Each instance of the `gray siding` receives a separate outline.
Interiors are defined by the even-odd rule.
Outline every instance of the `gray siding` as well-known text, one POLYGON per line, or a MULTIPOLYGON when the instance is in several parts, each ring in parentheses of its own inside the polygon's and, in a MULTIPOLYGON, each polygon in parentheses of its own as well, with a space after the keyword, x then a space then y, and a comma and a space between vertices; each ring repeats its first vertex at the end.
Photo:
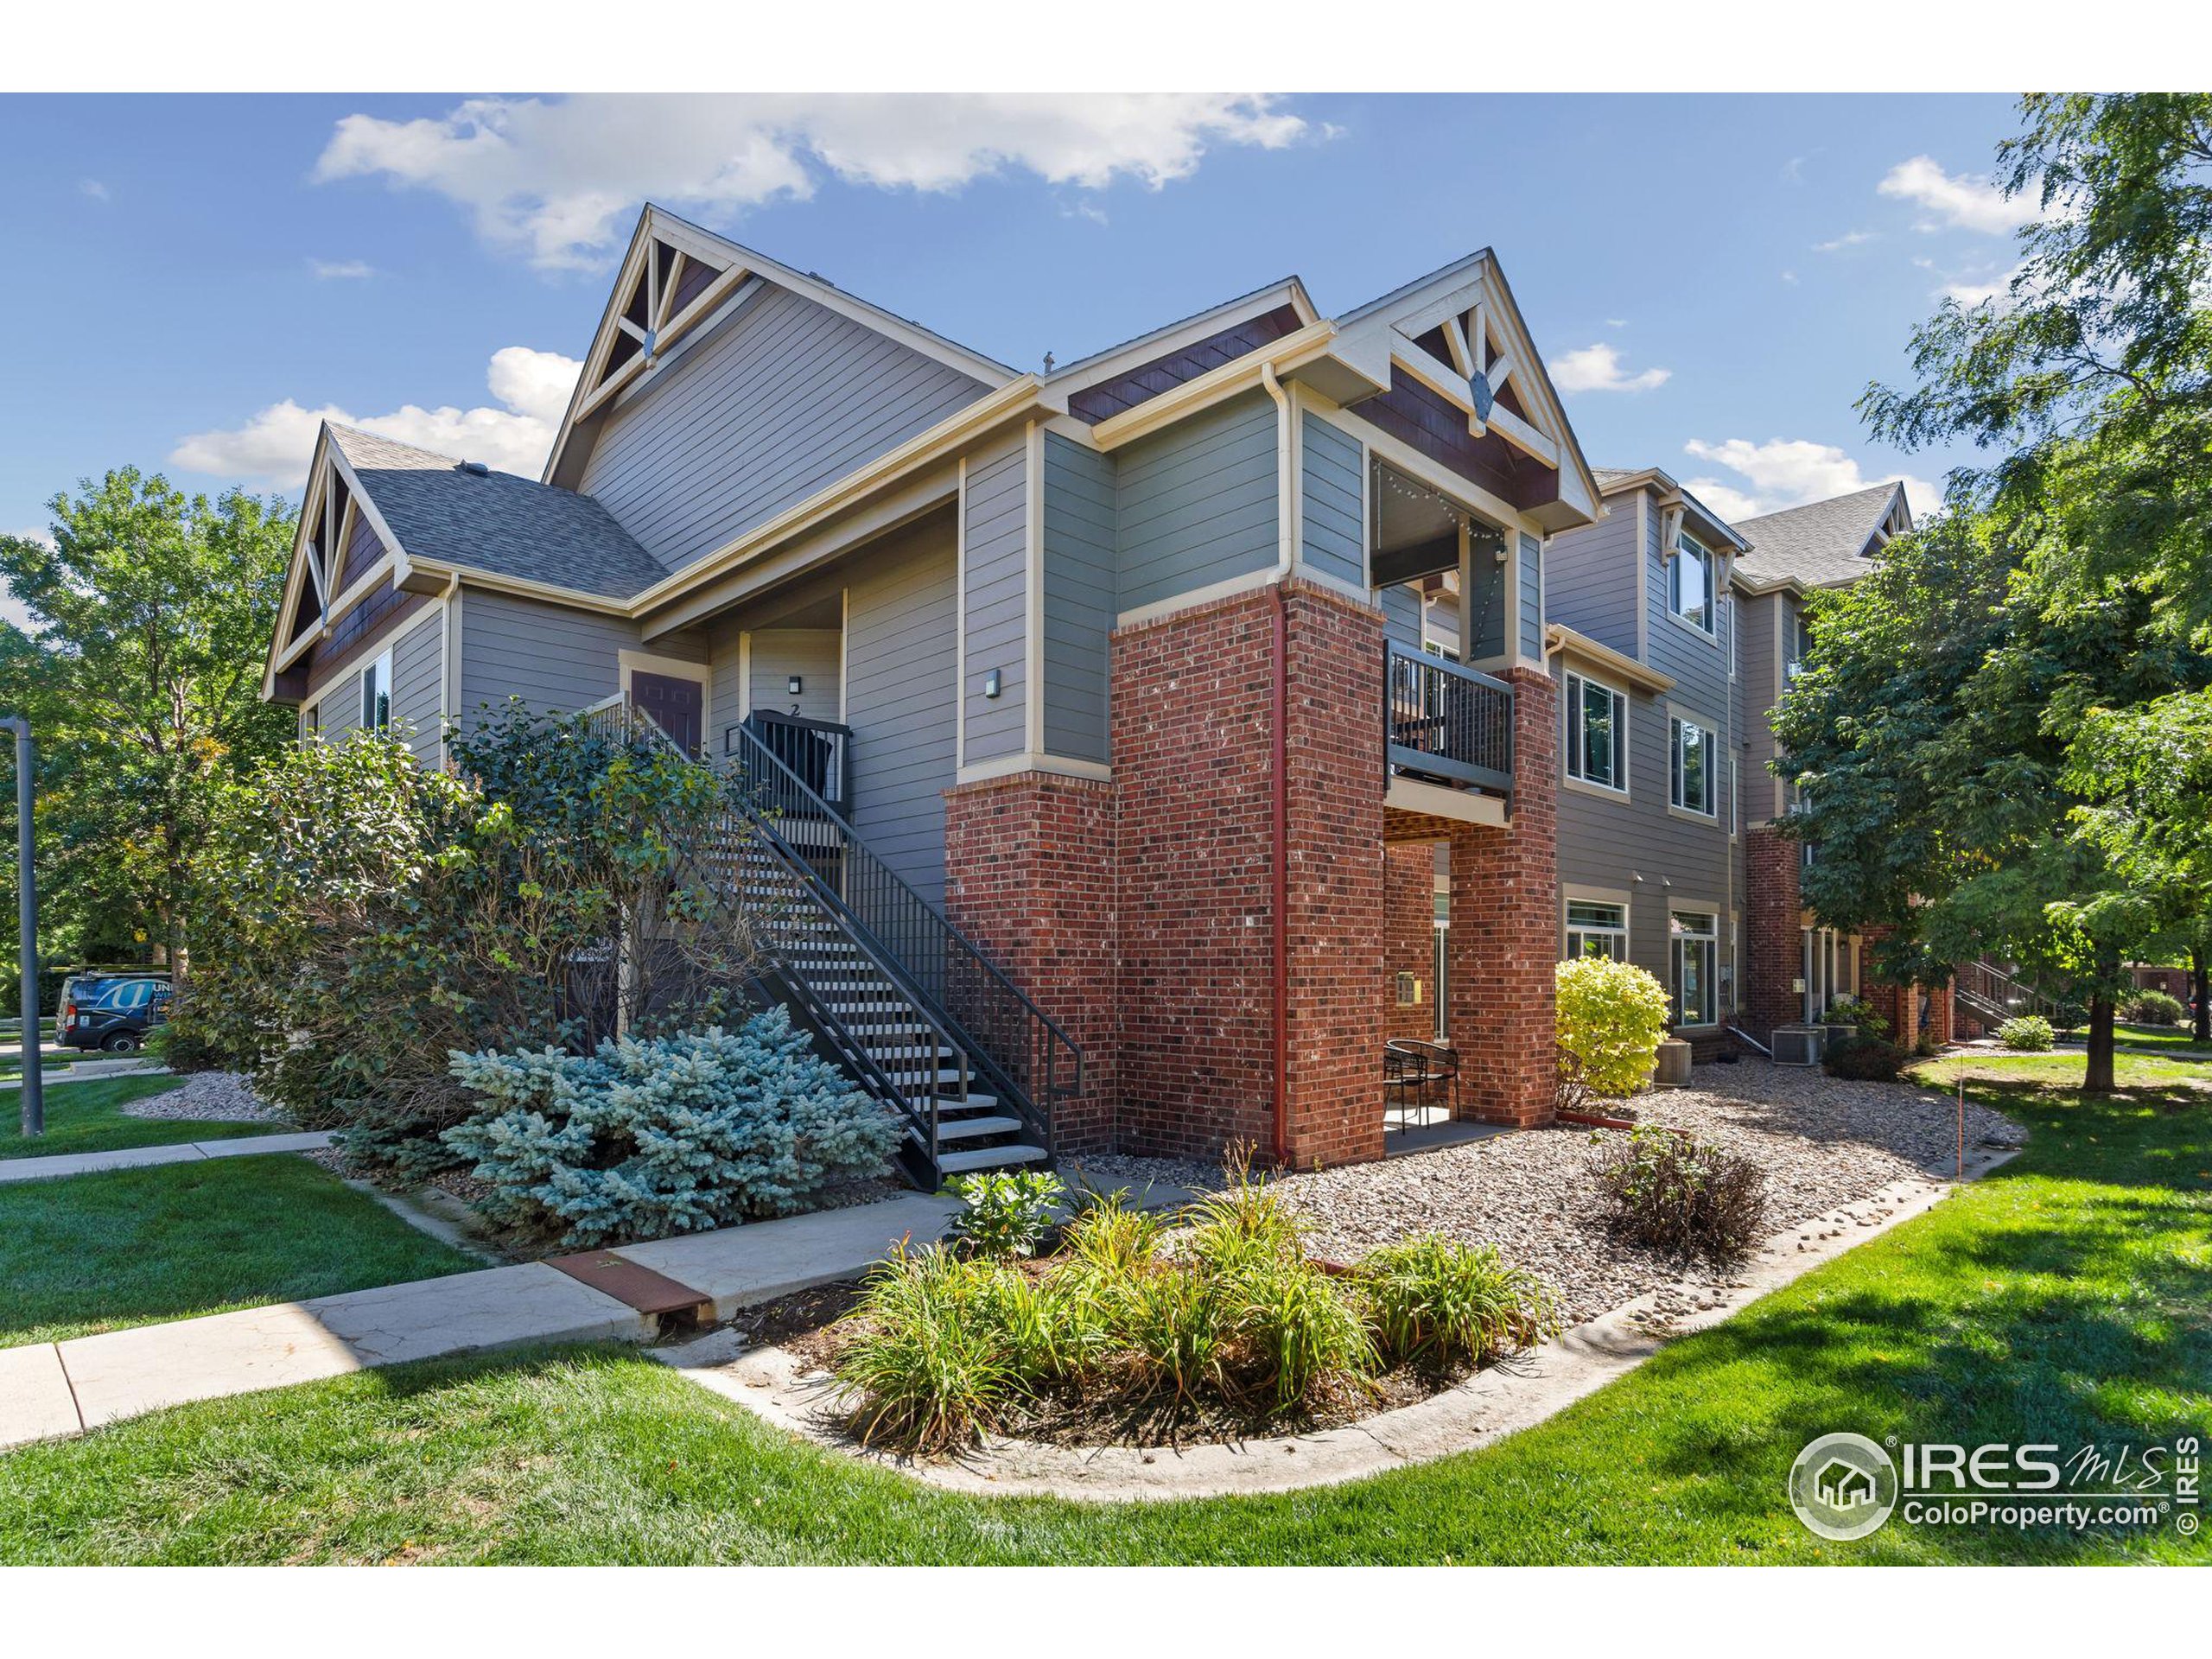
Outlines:
POLYGON ((966 488, 965 594, 967 634, 965 705, 967 760, 973 762, 1019 753, 1026 747, 1027 718, 1028 509, 1027 457, 1025 439, 1018 434, 969 461, 966 488), (1001 675, 1001 696, 985 697, 986 676, 995 668, 1001 675))
POLYGON ((1421 647, 1421 601, 1415 590, 1407 584, 1396 584, 1376 591, 1377 601, 1383 612, 1386 637, 1416 651, 1421 647))
POLYGON ((1523 659, 1540 663, 1542 656, 1543 613, 1542 543, 1537 537, 1522 532, 1519 537, 1518 584, 1519 588, 1519 652, 1523 659))
POLYGON ((1302 443, 1300 487, 1302 506, 1301 549, 1303 562, 1318 571, 1357 588, 1365 586, 1364 538, 1362 514, 1361 447, 1358 441, 1326 421, 1308 416, 1301 424, 1302 443))
POLYGON ((1052 433, 1044 436, 1044 747, 1047 753, 1103 763, 1108 760, 1109 639, 1116 612, 1115 551, 1116 496, 1113 461, 1052 433))
POLYGON ((1610 513, 1594 524, 1554 536, 1546 554, 1548 585, 1545 599, 1547 619, 1634 658, 1639 650, 1637 626, 1637 497, 1631 493, 1611 499, 1610 513))
POLYGON ((392 646, 392 717, 395 726, 404 723, 413 729, 409 746, 417 760, 434 766, 438 759, 442 727, 442 638, 446 614, 441 606, 397 639, 392 646))
POLYGON ((949 522, 934 518, 872 548, 849 589, 847 722, 854 728, 855 827, 877 855, 933 902, 942 901, 944 856, 944 790, 956 782, 956 549, 949 522))
POLYGON ((1778 750, 1770 724, 1770 711, 1780 695, 1783 639, 1794 601, 1782 593, 1754 597, 1738 595, 1733 605, 1739 629, 1738 681, 1744 744, 1741 770, 1745 824, 1762 823, 1778 815, 1783 807, 1784 785, 1768 770, 1778 750))
MULTIPOLYGON (((464 589, 461 607, 459 717, 473 724, 486 706, 496 709, 514 696, 536 709, 566 711, 588 706, 620 690, 619 651, 639 646, 635 625, 622 620, 479 589, 464 589)), ((678 654, 656 644, 662 654, 678 654)))
MULTIPOLYGON (((748 706, 828 721, 836 721, 842 710, 839 680, 842 636, 838 631, 825 629, 766 629, 751 635, 751 681, 748 706), (801 692, 794 698, 787 683, 792 674, 801 678, 801 692)), ((721 718, 735 720, 739 705, 719 710, 721 718)))
POLYGON ((577 489, 598 499, 639 542, 672 569, 682 569, 975 400, 988 388, 934 359, 791 291, 766 284, 705 335, 685 343, 635 397, 610 412, 576 483, 577 489))
POLYGON ((1118 458, 1116 511, 1117 609, 1126 611, 1166 601, 1220 582, 1272 567, 1279 556, 1278 496, 1275 472, 1276 410, 1265 392, 1253 392, 1179 423, 1167 431, 1130 445, 1118 458))

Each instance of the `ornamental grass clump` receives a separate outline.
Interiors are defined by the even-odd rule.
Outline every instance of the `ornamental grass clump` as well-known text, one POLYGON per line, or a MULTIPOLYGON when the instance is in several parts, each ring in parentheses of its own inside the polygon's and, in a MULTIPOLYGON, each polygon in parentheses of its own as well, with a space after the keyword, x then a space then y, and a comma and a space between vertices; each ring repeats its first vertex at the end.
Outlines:
POLYGON ((853 1319, 856 1334, 838 1357, 838 1374, 862 1396, 851 1426, 863 1444, 886 1438, 918 1451, 939 1452, 971 1444, 1033 1390, 1034 1357, 1008 1338, 1011 1270, 998 1262, 962 1257, 937 1246, 911 1252, 903 1243, 870 1274, 853 1319))
POLYGON ((1430 1234, 1411 1237, 1370 1254, 1359 1265, 1359 1275, 1380 1350, 1390 1363, 1442 1370, 1484 1364, 1503 1354, 1522 1351, 1557 1332, 1560 1323, 1551 1292, 1532 1272, 1507 1264, 1491 1244, 1467 1244, 1430 1234))
POLYGON ((1645 1124, 1604 1146, 1593 1166, 1600 1189, 1611 1203, 1614 1230, 1636 1242, 1670 1252, 1726 1262, 1743 1255, 1764 1229, 1767 1179, 1762 1168, 1746 1159, 1657 1126, 1645 1124))

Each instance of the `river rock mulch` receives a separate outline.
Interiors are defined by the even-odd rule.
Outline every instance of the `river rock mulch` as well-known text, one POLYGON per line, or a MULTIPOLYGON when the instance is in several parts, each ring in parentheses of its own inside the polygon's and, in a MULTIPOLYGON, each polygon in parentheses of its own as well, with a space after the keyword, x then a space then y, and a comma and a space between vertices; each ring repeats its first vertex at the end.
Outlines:
MULTIPOLYGON (((1713 1271, 1618 1239, 1609 1230, 1590 1166, 1596 1137, 1616 1132, 1564 1128, 1509 1134, 1439 1150, 1280 1179, 1281 1185, 1313 1228, 1312 1250, 1345 1262, 1408 1234, 1429 1231, 1496 1245, 1508 1260, 1532 1269, 1554 1288, 1569 1326, 1652 1291, 1677 1311, 1709 1306, 1738 1281, 1726 1269, 1713 1271)), ((1947 1176, 1955 1167, 1957 1126, 1954 1102, 1900 1084, 1834 1080, 1818 1071, 1751 1061, 1696 1067, 1692 1086, 1638 1097, 1640 1118, 1684 1130, 1755 1160, 1768 1173, 1768 1230, 1776 1232, 1859 1200, 1901 1179, 1947 1176)), ((1082 1173, 1098 1187, 1176 1185, 1202 1190, 1220 1185, 1220 1170, 1189 1161, 1112 1157, 1084 1160, 1082 1173)), ((2023 1132, 2002 1116, 1968 1103, 1967 1150, 2022 1144, 2023 1132)))
POLYGON ((180 1086, 160 1094, 125 1103, 119 1109, 124 1115, 145 1119, 192 1121, 287 1122, 281 1113, 260 1101, 244 1076, 219 1071, 190 1074, 180 1086))

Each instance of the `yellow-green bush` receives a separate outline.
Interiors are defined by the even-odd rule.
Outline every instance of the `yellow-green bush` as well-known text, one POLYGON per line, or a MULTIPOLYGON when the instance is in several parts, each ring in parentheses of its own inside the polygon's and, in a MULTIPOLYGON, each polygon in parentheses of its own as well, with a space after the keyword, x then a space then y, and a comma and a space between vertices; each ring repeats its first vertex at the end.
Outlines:
POLYGON ((1598 1094, 1618 1098, 1630 1095, 1649 1080, 1669 1012, 1669 995, 1656 979, 1643 969, 1602 957, 1586 957, 1559 963, 1557 969, 1557 1031, 1559 1046, 1580 1065, 1582 1081, 1598 1094))

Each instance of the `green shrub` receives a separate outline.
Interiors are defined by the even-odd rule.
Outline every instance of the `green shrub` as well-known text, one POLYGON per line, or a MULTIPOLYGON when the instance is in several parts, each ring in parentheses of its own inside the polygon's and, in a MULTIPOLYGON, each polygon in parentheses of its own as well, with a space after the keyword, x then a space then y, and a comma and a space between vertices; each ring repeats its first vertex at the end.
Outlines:
POLYGON ((1239 1393, 1278 1414, 1311 1405, 1336 1390, 1366 1388, 1377 1366, 1377 1356, 1361 1312, 1335 1276, 1300 1256, 1281 1255, 1222 1282, 1232 1303, 1230 1318, 1239 1393))
POLYGON ((1557 969, 1557 1037, 1560 1046, 1573 1058, 1580 1081, 1599 1095, 1624 1098, 1644 1086, 1653 1072, 1658 1046, 1666 1032, 1670 1001, 1658 981, 1643 969, 1602 957, 1586 957, 1559 963, 1557 969))
POLYGON ((1829 1076, 1846 1080, 1886 1081, 1897 1079, 1910 1056, 1902 1046, 1863 1034, 1831 1046, 1824 1056, 1823 1067, 1829 1076))
POLYGON ((1236 1392, 1230 1372, 1230 1346, 1235 1336, 1234 1312, 1217 1277, 1197 1267, 1173 1266, 1128 1278, 1113 1299, 1113 1334, 1129 1354, 1139 1388, 1147 1392, 1166 1392, 1178 1402, 1193 1404, 1236 1392))
POLYGON ((938 1451, 974 1443, 981 1431, 996 1427, 1012 1406, 1032 1392, 1033 1376, 1007 1335, 1004 1321, 1014 1273, 999 1262, 960 1257, 936 1245, 915 1253, 901 1246, 872 1272, 851 1320, 853 1336, 837 1357, 838 1375, 862 1396, 853 1419, 854 1432, 865 1443, 884 1436, 919 1451, 938 1451))
POLYGON ((1055 1209, 1065 1192, 1058 1179, 1048 1172, 999 1170, 957 1178, 949 1187, 964 1205, 951 1227, 957 1243, 968 1255, 999 1259, 1032 1256, 1052 1224, 1055 1209))
POLYGON ((588 1058, 554 1051, 452 1055, 453 1076, 485 1104, 484 1115, 445 1131, 445 1141, 492 1190, 483 1206, 496 1221, 574 1246, 709 1230, 744 1219, 798 1213, 832 1183, 884 1173, 902 1133, 899 1124, 817 1054, 780 1007, 750 1018, 742 1027, 658 1039, 609 1040, 588 1058))
POLYGON ((1152 1268, 1166 1224, 1158 1215, 1132 1209, 1125 1192, 1116 1192, 1086 1201, 1063 1230, 1062 1246, 1069 1265, 1090 1269, 1096 1275, 1125 1277, 1152 1268))
POLYGON ((1871 1003, 1860 997, 1847 996, 1837 1001, 1826 1017, 1827 1021, 1851 1025, 1859 1038, 1885 1041, 1891 1035, 1890 1022, 1871 1003))
POLYGON ((1656 1125, 1643 1125, 1606 1144, 1594 1165, 1599 1185, 1611 1205, 1613 1225, 1624 1236, 1658 1249, 1726 1262, 1740 1256, 1761 1234, 1766 1216, 1765 1174, 1756 1164, 1713 1145, 1700 1143, 1656 1125))
POLYGON ((1419 1236, 1372 1252, 1360 1262, 1358 1271, 1381 1351, 1394 1363, 1420 1363, 1440 1368, 1481 1364, 1499 1355, 1528 1348, 1560 1328, 1555 1305, 1548 1289, 1529 1271, 1506 1264, 1493 1246, 1466 1244, 1433 1234, 1419 1236))
POLYGON ((2055 1046, 2056 1035, 2051 1022, 2039 1015, 2018 1015, 2003 1022, 1997 1031, 1998 1041, 2006 1048, 2040 1052, 2050 1050, 2055 1046))
POLYGON ((2178 1027, 2186 1017, 2188 1010, 2180 1000, 2162 990, 2151 988, 2139 991, 2128 997, 2121 1006, 2122 1018, 2129 1022, 2164 1027, 2178 1027))

